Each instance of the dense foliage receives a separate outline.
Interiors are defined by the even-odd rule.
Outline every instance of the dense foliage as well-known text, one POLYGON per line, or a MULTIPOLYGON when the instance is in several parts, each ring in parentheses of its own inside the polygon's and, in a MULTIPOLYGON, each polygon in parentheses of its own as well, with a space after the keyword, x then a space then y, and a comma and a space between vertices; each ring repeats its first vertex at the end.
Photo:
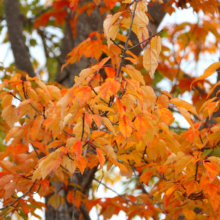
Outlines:
MULTIPOLYGON (((37 77, 31 77, 24 72, 1 67, 5 74, 1 86, 1 127, 5 135, 4 144, 0 153, 0 196, 3 206, 0 210, 3 219, 11 219, 12 214, 28 219, 28 214, 41 218, 36 213, 36 209, 45 207, 45 204, 35 200, 33 196, 37 192, 42 198, 52 194, 48 202, 57 210, 66 200, 80 211, 78 217, 74 211, 75 219, 89 219, 88 214, 93 207, 97 207, 99 215, 107 219, 124 210, 129 220, 137 216, 158 219, 161 213, 168 219, 177 219, 183 216, 187 219, 218 219, 220 202, 220 146, 220 120, 217 116, 214 123, 213 116, 218 113, 219 106, 218 91, 218 84, 212 85, 206 78, 214 73, 220 66, 220 62, 216 62, 207 68, 202 76, 196 78, 185 72, 181 67, 182 60, 194 59, 196 63, 202 53, 214 53, 218 50, 216 42, 207 42, 207 36, 211 31, 217 42, 219 38, 218 2, 213 0, 203 2, 198 0, 188 1, 171 1, 165 4, 165 10, 170 13, 174 11, 172 2, 183 8, 190 4, 196 12, 203 11, 204 19, 195 24, 185 22, 179 25, 171 25, 158 33, 152 33, 148 26, 150 17, 147 10, 149 2, 145 0, 103 1, 95 0, 80 7, 78 0, 63 1, 52 1, 52 8, 37 16, 32 28, 37 28, 49 25, 62 25, 70 8, 75 17, 71 21, 74 36, 78 15, 84 11, 89 14, 98 7, 101 13, 109 12, 103 22, 104 34, 96 31, 89 34, 88 38, 80 43, 69 53, 63 68, 84 58, 90 58, 92 63, 75 77, 75 84, 69 89, 57 84, 45 83, 37 77), (128 180, 125 184, 125 193, 121 195, 108 183, 117 181, 117 175, 111 179, 107 178, 108 172, 113 173, 116 166, 120 169, 120 176, 125 176, 128 180), (93 198, 84 191, 91 185, 94 192, 101 184, 117 194, 114 198, 93 198), (181 114, 191 127, 186 130, 173 126, 174 119, 173 112, 181 114), (171 93, 157 89, 157 85, 165 76, 172 81, 174 81, 171 93), (183 100, 177 96, 191 90, 193 105, 183 100), (141 46, 143 54, 136 56, 130 49, 141 46), (175 44, 175 51, 161 42, 161 38, 175 44), (131 41, 131 31, 137 36, 139 43, 134 46, 131 41), (69 182, 72 178, 76 179, 75 184, 69 182), (65 189, 65 196, 59 192, 65 189), (106 166, 107 172, 102 171, 106 166), (98 173, 97 178, 93 174, 98 173)), ((38 11, 36 1, 33 7, 38 11)))

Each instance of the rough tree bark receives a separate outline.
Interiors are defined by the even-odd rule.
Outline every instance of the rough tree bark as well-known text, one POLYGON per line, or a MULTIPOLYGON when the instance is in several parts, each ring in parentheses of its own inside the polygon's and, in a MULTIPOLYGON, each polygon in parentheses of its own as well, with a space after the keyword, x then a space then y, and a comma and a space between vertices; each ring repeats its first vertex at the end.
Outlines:
MULTIPOLYGON (((75 76, 79 74, 81 70, 89 66, 90 64, 90 60, 85 58, 83 55, 82 59, 78 62, 73 64, 74 65, 67 65, 61 73, 61 66, 65 63, 65 59, 68 53, 76 46, 83 41, 87 39, 88 36, 91 32, 96 31, 102 32, 103 28, 103 22, 104 16, 101 15, 98 8, 96 8, 91 14, 90 18, 85 11, 79 17, 79 21, 78 19, 76 30, 77 28, 77 33, 75 38, 73 38, 72 31, 69 22, 69 18, 65 19, 68 21, 66 23, 65 34, 62 42, 60 59, 58 59, 62 62, 60 63, 57 71, 56 81, 68 87, 71 87, 74 83, 75 76)), ((80 6, 87 2, 91 2, 91 0, 86 0, 82 2, 80 2, 80 6)))
POLYGON ((5 10, 6 19, 7 23, 9 39, 13 53, 16 67, 21 70, 27 72, 29 76, 34 77, 35 73, 32 65, 30 61, 30 56, 27 48, 25 44, 25 40, 23 35, 22 22, 20 14, 19 5, 19 0, 4 0, 5 10))
MULTIPOLYGON (((80 15, 77 25, 77 31, 76 38, 73 38, 71 28, 69 22, 69 18, 66 18, 66 25, 61 47, 60 49, 61 53, 59 60, 61 61, 57 71, 56 81, 65 86, 70 87, 74 84, 74 77, 79 74, 81 70, 89 66, 90 64, 90 60, 83 57, 80 62, 72 65, 68 65, 61 74, 61 67, 65 62, 66 55, 76 46, 81 42, 86 39, 91 32, 96 31, 102 32, 103 28, 103 22, 104 16, 101 16, 97 7, 92 13, 90 18, 85 12, 80 15)), ((9 40, 11 43, 13 54, 15 58, 15 63, 17 68, 27 72, 31 77, 35 76, 30 60, 29 54, 26 48, 23 35, 22 34, 22 23, 21 25, 19 6, 19 0, 5 0, 5 10, 9 35, 9 40)), ((69 204, 65 199, 65 203, 56 211, 50 206, 48 206, 48 211, 46 214, 46 220, 62 219, 69 220, 77 220, 80 214, 82 214, 84 220, 91 220, 85 206, 82 205, 78 211, 72 204, 69 204)), ((71 182, 75 182, 83 188, 83 193, 87 194, 96 171, 96 167, 91 170, 86 170, 83 175, 74 175, 71 182)), ((150 14, 154 21, 150 21, 149 27, 154 34, 165 15, 165 12, 161 8, 160 4, 156 3, 150 7, 148 13, 150 14)), ((141 51, 141 47, 136 47, 131 51, 138 56, 141 51)), ((138 43, 137 37, 133 34, 131 39, 134 45, 138 43)), ((66 197, 66 193, 63 189, 58 192, 63 196, 66 197)), ((55 187, 59 190, 60 186, 60 183, 54 183, 55 187)), ((85 0, 79 4, 92 1, 93 0, 85 0)), ((49 201, 47 197, 45 201, 49 201)), ((165 0, 166 3, 169 0, 165 0)))

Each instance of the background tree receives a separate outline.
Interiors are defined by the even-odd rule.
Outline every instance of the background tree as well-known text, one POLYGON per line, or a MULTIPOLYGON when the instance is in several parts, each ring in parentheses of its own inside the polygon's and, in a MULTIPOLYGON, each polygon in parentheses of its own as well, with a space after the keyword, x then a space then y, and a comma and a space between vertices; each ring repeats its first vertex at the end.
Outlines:
MULTIPOLYGON (((15 60, 15 64, 17 68, 26 72, 32 77, 41 73, 42 69, 37 66, 37 62, 30 57, 26 43, 33 46, 37 43, 29 34, 35 29, 42 40, 44 48, 46 60, 46 64, 49 80, 56 80, 57 82, 69 87, 73 86, 75 76, 79 74, 81 70, 85 69, 108 55, 113 59, 105 47, 98 51, 103 44, 94 38, 105 40, 98 33, 94 33, 97 29, 101 34, 103 19, 110 9, 113 14, 128 10, 131 5, 127 4, 129 2, 121 3, 120 7, 115 6, 116 1, 79 1, 71 1, 69 10, 69 1, 55 1, 46 8, 37 1, 25 2, 20 2, 19 8, 19 1, 6 0, 4 3, 5 10, 2 19, 7 19, 8 35, 12 48, 15 60), (50 33, 50 29, 48 25, 58 27, 63 33, 63 40, 59 42, 56 35, 50 33), (61 74, 61 66, 64 65, 67 53, 74 49, 69 55, 67 63, 72 63, 72 65, 66 65, 61 74), (86 40, 90 33, 90 42, 86 44, 86 40), (26 36, 22 35, 24 29, 26 36)), ((145 83, 149 85, 153 84, 155 90, 158 92, 157 84, 165 77, 173 81, 172 94, 175 96, 182 94, 186 91, 190 91, 190 85, 195 79, 184 71, 180 66, 183 61, 191 58, 192 54, 194 55, 194 61, 197 62, 202 53, 211 52, 216 52, 219 35, 217 30, 218 28, 218 17, 216 13, 218 12, 218 2, 216 1, 201 3, 197 0, 189 3, 197 13, 201 9, 205 14, 204 19, 200 20, 195 24, 185 23, 173 26, 169 25, 165 34, 167 39, 173 46, 172 48, 162 45, 162 51, 160 56, 158 68, 152 80, 147 73, 146 69, 150 71, 142 61, 142 55, 140 55, 144 43, 134 47, 131 51, 129 60, 134 63, 135 55, 140 57, 136 68, 141 71, 144 76, 145 83), (215 36, 216 42, 207 42, 207 37, 210 32, 215 36)), ((50 200, 51 205, 54 197, 56 201, 63 201, 56 212, 51 210, 48 214, 47 219, 54 219, 55 214, 69 220, 73 215, 77 220, 81 213, 85 219, 89 217, 83 202, 79 210, 75 208, 76 195, 74 198, 74 206, 69 204, 74 193, 71 189, 62 190, 61 188, 65 186, 55 183, 55 188, 59 189, 59 194, 53 194, 50 200), (62 195, 66 200, 61 199, 58 195, 62 195)), ((153 4, 146 13, 152 19, 148 25, 150 31, 149 40, 155 36, 157 28, 164 16, 166 12, 173 13, 172 4, 184 8, 187 6, 187 2, 177 2, 169 1, 163 8, 156 3, 153 4)), ((210 83, 203 79, 194 83, 193 103, 198 111, 207 97, 207 90, 206 83, 210 83)), ((86 170, 83 175, 74 175, 72 178, 73 183, 80 183, 83 192, 87 194, 97 168, 86 170)), ((196 111, 187 105, 179 105, 178 111, 184 115, 189 122, 193 130, 194 126, 190 120, 188 115, 182 107, 195 114, 195 119, 198 120, 196 111)), ((138 38, 133 34, 130 38, 133 46, 145 40, 146 28, 144 35, 140 35, 136 32, 138 38)), ((165 95, 160 95, 156 105, 164 108, 168 106, 169 101, 165 95)), ((149 161, 145 161, 145 155, 146 153, 153 161, 159 157, 152 154, 151 150, 145 149, 143 152, 143 159, 148 165, 149 161)), ((149 179, 156 170, 143 174, 140 180, 147 184, 149 179)), ((115 47, 120 49, 119 42, 125 40, 121 32, 116 37, 115 47)), ((165 110, 164 114, 168 114, 168 119, 161 119, 169 125, 171 124, 170 110, 165 110)), ((23 98, 28 100, 28 95, 26 98, 26 82, 22 82, 23 98)), ((216 102, 211 103, 212 111, 207 110, 210 117, 217 106, 216 102)), ((105 69, 103 81, 107 75, 110 79, 112 69, 105 69)), ((47 152, 40 152, 36 151, 39 159, 45 156, 47 152)), ((200 193, 192 195, 192 200, 197 196, 201 200, 204 196, 200 193)), ((93 118, 93 130, 98 125, 98 119, 93 118)), ((103 153, 97 151, 100 164, 103 159, 103 153)), ((38 113, 45 119, 48 117, 37 108, 38 113)), ((121 97, 126 93, 126 85, 123 86, 121 97)), ((45 91, 45 87, 38 81, 35 82, 45 91)), ((159 178, 164 180, 164 176, 158 171, 159 178)), ((125 30, 129 28, 125 23, 121 30, 125 30)), ((186 157, 187 163, 184 163, 185 166, 192 158, 186 157)), ((141 189, 148 194, 145 188, 141 184, 141 189)), ((173 100, 171 103, 178 105, 179 102, 173 100)), ((196 165, 196 180, 199 165, 196 165)), ((9 79, 6 73, 2 79, 9 79)), ((54 92, 54 87, 49 87, 49 90, 54 92)), ((3 108, 11 105, 6 104, 2 104, 3 108)), ((120 197, 118 201, 122 199, 126 200, 127 197, 120 197)), ((176 149, 172 149, 173 152, 178 155, 176 149)), ((168 194, 166 202, 167 204, 170 198, 168 194)), ((126 73, 134 78, 131 72, 126 73)), ((22 207, 24 210, 25 204, 23 200, 22 207)), ((6 100, 8 100, 5 95, 1 96, 6 100)), ((132 203, 131 197, 127 202, 132 203)), ((177 187, 173 186, 173 193, 177 187)), ((108 43, 109 45, 111 40, 109 36, 108 43)), ((120 123, 129 123, 128 120, 120 123)), ((140 120, 133 118, 134 122, 140 120)), ((165 132, 165 127, 160 128, 165 132)), ((123 137, 128 137, 124 132, 123 137)), ((138 79, 142 84, 142 78, 138 79)), ((116 120, 115 127, 119 123, 116 120)), ((175 128, 175 132, 181 129, 175 128)), ((83 121, 86 120, 84 116, 83 112, 83 121)), ((208 116, 205 112, 203 117, 208 116)), ((202 125, 204 128, 208 123, 202 125)), ((112 131, 106 123, 107 128, 112 131)), ((120 104, 116 103, 119 109, 120 104)), ((14 98, 18 98, 14 93, 14 98)), ((123 115, 123 111, 118 113, 123 115)), ((151 194, 147 196, 151 199, 151 194)), ((100 68, 103 66, 100 62, 100 68)), ((13 93, 8 96, 12 97, 13 93)), ((44 186, 43 182, 40 186, 44 186)), ((52 142, 59 140, 52 140, 52 142)))

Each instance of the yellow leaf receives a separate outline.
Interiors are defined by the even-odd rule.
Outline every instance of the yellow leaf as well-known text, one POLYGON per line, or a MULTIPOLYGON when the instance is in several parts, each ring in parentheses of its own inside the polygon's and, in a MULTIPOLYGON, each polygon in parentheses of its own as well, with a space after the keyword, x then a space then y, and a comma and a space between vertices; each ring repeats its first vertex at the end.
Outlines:
POLYGON ((196 108, 191 104, 185 101, 178 98, 172 98, 174 99, 170 99, 170 102, 173 104, 179 106, 177 107, 182 107, 186 109, 190 112, 196 115, 197 115, 196 108))
POLYGON ((17 109, 20 110, 21 109, 28 104, 32 102, 33 102, 34 99, 26 99, 20 103, 17 109))
POLYGON ((111 39, 114 40, 115 40, 116 37, 118 32, 119 27, 119 23, 117 23, 118 20, 123 12, 120 12, 116 13, 113 17, 111 14, 107 15, 107 18, 105 20, 103 25, 105 37, 107 38, 107 39, 108 46, 109 48, 112 43, 111 39))
POLYGON ((12 104, 12 102, 13 96, 9 94, 6 95, 2 98, 1 105, 3 108, 7 107, 7 106, 12 104))
POLYGON ((75 174, 74 173, 76 169, 76 165, 73 160, 70 159, 66 156, 64 156, 62 161, 61 165, 67 169, 71 174, 75 174))
POLYGON ((55 194, 51 196, 48 201, 48 204, 52 205, 56 211, 60 206, 61 205, 65 204, 64 203, 64 198, 59 194, 55 194))
POLYGON ((104 148, 108 157, 113 158, 111 159, 115 160, 117 159, 117 155, 116 155, 112 146, 110 145, 106 145, 108 146, 104 146, 104 148))
POLYGON ((58 103, 57 101, 57 106, 60 106, 61 108, 61 117, 63 117, 63 114, 65 110, 69 100, 69 94, 64 94, 66 95, 62 97, 59 101, 58 103))
POLYGON ((76 82, 76 85, 78 85, 82 83, 88 76, 96 71, 97 70, 90 68, 86 68, 88 69, 84 69, 80 72, 79 77, 76 81, 75 79, 76 82))
POLYGON ((175 175, 177 175, 181 172, 184 171, 184 167, 185 169, 192 160, 192 157, 190 156, 186 156, 188 155, 181 157, 177 162, 177 164, 176 162, 174 166, 175 168, 175 175))
POLYGON ((149 32, 146 26, 144 27, 139 27, 139 25, 136 29, 136 32, 134 29, 134 31, 136 34, 138 38, 141 47, 143 50, 143 48, 147 43, 147 41, 146 41, 149 37, 149 32), (144 41, 146 42, 143 42, 144 41), (144 43, 141 43, 142 42, 144 43))
POLYGON ((115 113, 114 109, 111 108, 105 105, 99 104, 98 105, 94 105, 93 108, 93 110, 97 110, 108 111, 114 113, 115 113))
POLYGON ((108 118, 104 117, 103 116, 102 121, 111 132, 116 136, 115 130, 111 122, 108 118))
POLYGON ((47 88, 49 91, 52 98, 56 100, 60 100, 62 97, 61 93, 59 88, 53 85, 48 85, 47 88))
POLYGON ((8 106, 4 108, 2 112, 2 116, 10 127, 13 127, 14 123, 17 121, 18 117, 18 112, 15 106, 13 105, 8 105, 8 106))
POLYGON ((194 128, 194 123, 189 112, 184 108, 182 107, 177 107, 177 108, 182 115, 187 121, 190 125, 192 127, 193 131, 195 131, 194 128))
POLYGON ((219 68, 220 68, 220 62, 217 62, 212 64, 205 70, 204 74, 197 78, 192 82, 191 87, 193 86, 193 85, 196 81, 204 79, 210 76, 217 71, 215 70, 219 68))
POLYGON ((68 113, 64 118, 62 126, 63 129, 67 124, 67 123, 70 119, 71 117, 72 119, 73 114, 72 113, 68 113))
POLYGON ((161 132, 160 136, 165 142, 167 146, 172 152, 176 154, 181 151, 180 149, 180 145, 174 138, 169 135, 162 133, 161 132))
POLYGON ((151 48, 147 48, 144 53, 143 58, 143 64, 144 68, 148 71, 151 78, 152 78, 156 69, 158 65, 158 54, 156 50, 151 48))
POLYGON ((38 80, 36 80, 36 82, 44 91, 45 92, 50 96, 50 95, 49 91, 47 87, 42 81, 38 80))
POLYGON ((141 83, 143 84, 141 85, 145 85, 144 77, 143 76, 140 71, 139 71, 136 69, 131 65, 126 65, 126 68, 124 68, 125 72, 133 79, 141 83))
POLYGON ((156 49, 158 56, 161 51, 161 37, 160 36, 156 36, 151 39, 151 43, 149 44, 151 44, 151 48, 155 49, 155 51, 156 49))
POLYGON ((140 10, 137 10, 135 11, 134 24, 140 27, 146 27, 148 25, 149 21, 149 20, 147 16, 144 11, 140 10))

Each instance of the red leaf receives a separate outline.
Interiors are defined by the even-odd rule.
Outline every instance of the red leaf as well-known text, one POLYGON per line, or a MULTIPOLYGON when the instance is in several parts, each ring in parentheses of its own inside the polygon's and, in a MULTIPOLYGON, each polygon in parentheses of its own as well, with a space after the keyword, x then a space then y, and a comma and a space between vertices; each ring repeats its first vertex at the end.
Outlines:
POLYGON ((82 154, 82 142, 81 141, 78 141, 74 142, 74 143, 72 147, 72 152, 75 154, 76 160, 79 160, 82 154))

